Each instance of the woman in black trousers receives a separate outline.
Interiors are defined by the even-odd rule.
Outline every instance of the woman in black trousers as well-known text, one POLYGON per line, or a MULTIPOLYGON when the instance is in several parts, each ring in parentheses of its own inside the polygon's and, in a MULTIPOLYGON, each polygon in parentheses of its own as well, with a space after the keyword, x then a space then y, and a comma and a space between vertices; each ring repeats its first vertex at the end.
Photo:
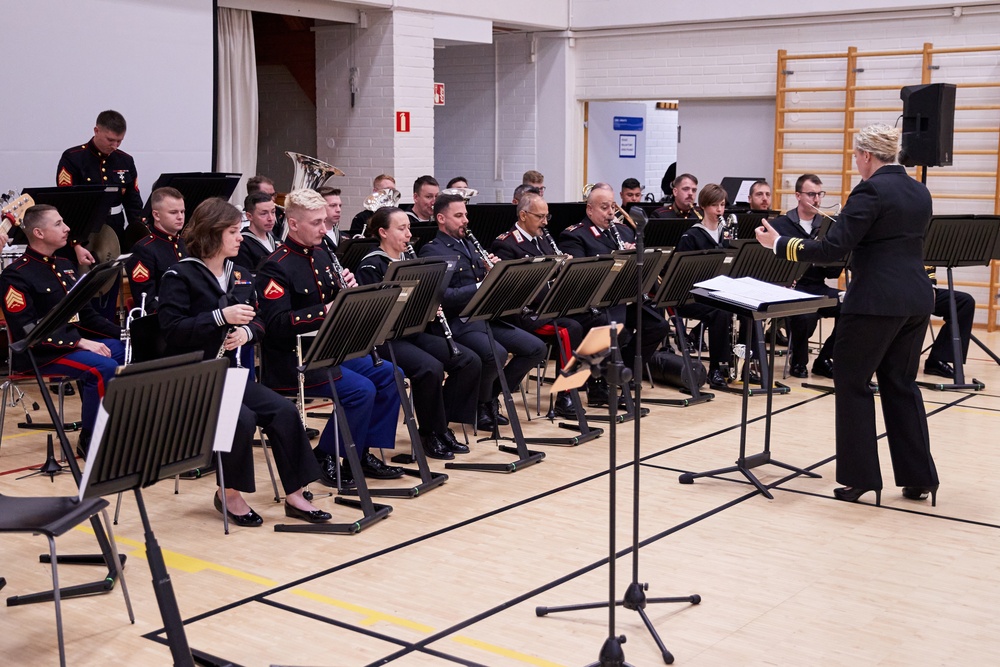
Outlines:
POLYGON ((932 199, 926 187, 909 176, 897 163, 899 131, 882 124, 866 127, 855 136, 854 158, 863 180, 852 191, 840 215, 822 240, 781 237, 766 222, 757 231, 758 241, 790 261, 834 261, 853 251, 850 267, 853 276, 843 302, 834 351, 834 382, 836 393, 837 482, 846 485, 833 491, 838 499, 855 503, 867 491, 874 491, 879 505, 882 483, 878 457, 874 401, 869 385, 873 372, 877 377, 895 481, 906 498, 923 501, 929 493, 936 504, 938 477, 931 453, 923 398, 915 380, 924 336, 934 303, 932 286, 923 265, 923 240, 932 212, 932 199))
MULTIPOLYGON (((414 410, 424 450, 429 457, 439 459, 453 459, 455 454, 469 453, 468 446, 458 441, 448 423, 474 424, 476 419, 476 405, 482 366, 479 356, 466 347, 452 340, 459 354, 452 355, 445 336, 426 330, 392 342, 396 360, 412 385, 414 410)), ((359 285, 382 282, 391 261, 403 259, 411 236, 409 218, 402 210, 392 207, 384 207, 377 210, 369 221, 366 234, 380 241, 380 246, 363 259, 355 275, 359 285)), ((442 330, 436 322, 427 327, 442 330)))
MULTIPOLYGON (((160 289, 159 321, 170 355, 199 351, 208 359, 224 355, 235 364, 235 350, 263 335, 263 326, 255 311, 256 295, 250 270, 232 264, 242 240, 240 232, 241 215, 238 209, 221 199, 212 197, 196 208, 183 234, 191 257, 172 266, 163 276, 160 289)), ((222 513, 221 493, 225 493, 227 510, 232 521, 241 526, 260 526, 263 519, 249 507, 240 493, 255 491, 252 444, 256 426, 261 425, 272 444, 275 461, 285 494, 285 515, 313 523, 328 521, 332 515, 313 506, 303 495, 303 487, 321 475, 297 410, 291 402, 248 378, 236 429, 232 451, 221 455, 225 486, 214 497, 215 508, 222 513)))

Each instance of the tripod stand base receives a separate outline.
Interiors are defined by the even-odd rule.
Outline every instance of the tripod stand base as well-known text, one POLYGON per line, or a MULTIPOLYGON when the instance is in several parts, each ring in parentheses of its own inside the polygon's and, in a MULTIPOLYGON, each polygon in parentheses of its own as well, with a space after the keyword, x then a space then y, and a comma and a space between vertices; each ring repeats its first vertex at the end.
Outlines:
POLYGON ((626 638, 623 634, 617 637, 612 636, 605 640, 600 652, 598 661, 590 664, 588 667, 632 667, 629 663, 625 662, 624 655, 621 645, 625 643, 626 638))
MULTIPOLYGON (((325 534, 353 534, 358 533, 376 522, 386 518, 392 512, 392 507, 387 505, 374 504, 375 512, 366 515, 351 524, 335 524, 331 523, 321 524, 278 524, 274 526, 275 532, 310 533, 325 534)), ((361 502, 356 500, 337 497, 334 501, 339 504, 357 508, 361 508, 361 502)))
MULTIPOLYGON (((541 462, 545 457, 545 453, 527 450, 527 455, 522 457, 515 461, 504 463, 472 463, 450 462, 445 464, 446 469, 487 471, 494 472, 513 473, 529 466, 541 462)), ((499 450, 506 453, 515 454, 520 454, 517 446, 506 446, 500 445, 499 450)))
POLYGON ((50 477, 50 481, 54 482, 54 476, 62 473, 68 470, 68 467, 62 465, 55 459, 53 439, 50 433, 47 440, 46 457, 45 461, 41 466, 32 469, 29 474, 16 478, 18 480, 40 475, 46 475, 50 477))
POLYGON ((740 472, 753 484, 762 495, 769 499, 773 499, 773 495, 769 492, 767 488, 750 470, 763 465, 774 465, 799 474, 814 478, 821 478, 821 475, 772 459, 769 452, 765 451, 760 453, 739 459, 734 466, 704 472, 692 473, 682 473, 679 477, 679 484, 692 484, 696 478, 722 475, 732 472, 740 472))

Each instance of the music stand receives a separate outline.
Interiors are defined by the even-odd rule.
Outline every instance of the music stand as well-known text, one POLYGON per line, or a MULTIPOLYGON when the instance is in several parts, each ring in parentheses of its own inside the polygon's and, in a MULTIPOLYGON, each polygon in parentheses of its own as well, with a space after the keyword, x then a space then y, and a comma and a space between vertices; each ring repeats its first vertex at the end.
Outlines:
POLYGON ((737 239, 751 239, 755 238, 755 230, 760 227, 763 220, 773 218, 780 214, 778 211, 770 210, 747 210, 741 209, 733 210, 727 209, 724 215, 727 217, 731 214, 735 215, 737 220, 737 239))
MULTIPOLYGON (((403 373, 396 362, 393 341, 424 331, 429 321, 435 318, 445 286, 445 281, 450 279, 448 263, 438 258, 430 258, 391 262, 382 281, 386 283, 398 283, 412 289, 402 311, 386 338, 386 344, 394 370, 394 378, 411 444, 412 460, 416 462, 417 469, 403 469, 406 474, 420 478, 421 483, 413 487, 392 489, 373 488, 369 490, 373 496, 402 497, 414 498, 443 484, 448 478, 448 474, 431 472, 428 464, 412 408, 406 392, 403 373)), ((345 489, 342 493, 353 496, 355 490, 345 489)))
POLYGON ((695 218, 685 219, 673 219, 651 218, 644 228, 644 243, 647 248, 660 247, 675 247, 683 234, 691 227, 699 221, 695 218))
POLYGON ((690 292, 694 284, 725 272, 726 261, 732 259, 731 253, 725 250, 673 252, 671 256, 653 300, 655 307, 669 310, 676 331, 682 358, 682 377, 690 388, 691 394, 690 398, 676 399, 643 399, 648 403, 678 407, 686 407, 709 401, 716 397, 713 393, 701 391, 695 375, 683 318, 677 313, 677 308, 690 302, 690 292))
POLYGON ((357 533, 389 515, 392 506, 375 504, 365 479, 356 447, 335 383, 340 374, 339 367, 344 361, 365 356, 378 344, 382 342, 405 305, 399 300, 405 289, 398 285, 379 283, 339 291, 298 370, 300 372, 322 369, 326 371, 335 408, 335 415, 346 457, 355 483, 358 500, 335 497, 335 503, 362 509, 363 516, 353 523, 339 524, 280 524, 275 526, 275 532, 293 532, 339 534, 357 533))
POLYGON ((214 172, 184 172, 182 173, 162 173, 152 185, 150 197, 146 202, 143 209, 143 215, 146 220, 152 221, 151 206, 151 198, 152 192, 161 187, 172 187, 181 192, 184 197, 185 205, 185 225, 186 225, 197 206, 209 198, 218 197, 227 200, 232 196, 242 176, 240 173, 214 172))
MULTIPOLYGON (((124 260, 120 258, 96 266, 75 283, 66 296, 29 331, 24 338, 9 345, 13 352, 24 353, 28 356, 45 404, 53 423, 64 457, 75 482, 80 486, 81 472, 61 421, 45 383, 33 351, 34 345, 50 336, 52 332, 68 323, 97 293, 109 277, 121 272, 124 260)), ((61 599, 99 594, 105 594, 113 590, 118 574, 112 547, 97 515, 90 519, 101 551, 101 555, 70 555, 58 557, 58 563, 106 565, 108 569, 107 577, 95 582, 60 588, 61 599)), ((8 598, 9 606, 54 600, 53 591, 48 591, 8 598)), ((48 556, 43 555, 40 562, 48 562, 48 556)), ((119 562, 124 565, 126 558, 123 554, 119 562)))
MULTIPOLYGON (((671 251, 660 248, 647 248, 643 253, 641 287, 639 281, 637 254, 636 250, 616 250, 610 255, 617 260, 624 260, 623 264, 616 264, 612 269, 614 278, 605 291, 596 298, 596 306, 604 307, 626 306, 637 302, 639 291, 644 295, 650 292, 669 258, 671 251)), ((625 400, 625 410, 617 416, 619 423, 632 420, 637 412, 631 392, 627 391, 623 393, 625 400)), ((640 335, 642 324, 641 313, 637 312, 635 320, 636 336, 640 335)), ((648 414, 649 409, 640 407, 638 411, 642 417, 648 414)), ((592 418, 596 421, 606 421, 609 417, 598 415, 592 418)), ((640 384, 642 379, 640 374, 635 380, 640 384)))
POLYGON ((435 237, 438 231, 438 226, 422 224, 420 225, 413 225, 410 227, 411 237, 410 243, 414 250, 418 251, 420 247, 435 237))
POLYGON ((200 664, 227 665, 228 661, 190 649, 162 551, 153 532, 141 489, 196 467, 204 467, 210 461, 223 401, 223 393, 229 361, 222 359, 192 363, 201 355, 195 354, 171 358, 176 365, 163 367, 166 360, 140 364, 110 381, 102 405, 107 418, 101 430, 100 419, 88 456, 80 490, 81 500, 133 490, 144 530, 146 552, 157 602, 174 665, 194 666, 196 659, 200 664), (168 412, 162 409, 163 405, 172 406, 168 412), (157 368, 145 372, 144 367, 157 368))
POLYGON ((353 238, 346 238, 341 241, 337 248, 337 254, 340 259, 343 266, 353 272, 356 271, 364 257, 372 251, 378 248, 378 242, 376 239, 364 238, 357 239, 353 238))
MULTIPOLYGON (((76 240, 86 240, 92 234, 97 232, 106 222, 109 210, 120 202, 119 188, 114 186, 96 185, 79 185, 68 187, 44 187, 24 189, 24 194, 29 194, 37 204, 51 205, 57 208, 65 223, 70 229, 70 238, 76 240)), ((12 243, 25 242, 22 230, 17 226, 11 239, 12 243)))
MULTIPOLYGON (((586 312, 597 299, 597 295, 604 292, 615 276, 611 271, 616 262, 610 255, 567 259, 560 266, 552 284, 536 311, 539 319, 552 319, 554 327, 556 318, 586 312)), ((559 428, 579 431, 581 435, 565 438, 528 438, 525 443, 575 446, 596 438, 603 434, 603 429, 591 429, 581 403, 577 386, 569 389, 578 424, 558 423, 559 428)), ((556 339, 561 359, 569 359, 573 351, 564 349, 564 341, 557 331, 556 339)))
MULTIPOLYGON (((491 349, 496 346, 490 320, 521 313, 547 281, 556 268, 557 261, 555 257, 543 256, 500 262, 493 267, 459 316, 469 321, 483 320, 485 324, 491 349)), ((515 446, 499 445, 499 451, 517 455, 519 459, 506 463, 479 463, 449 462, 444 465, 449 469, 477 470, 512 473, 544 459, 545 453, 528 450, 503 368, 506 361, 494 355, 495 362, 515 446)), ((497 421, 494 414, 494 440, 497 435, 497 421)))
MULTIPOLYGON (((1000 216, 933 216, 930 220, 924 242, 924 260, 927 265, 947 267, 949 310, 951 331, 954 373, 953 383, 917 382, 919 386, 937 390, 984 390, 985 384, 973 378, 971 384, 965 381, 962 347, 958 324, 953 275, 953 268, 960 266, 986 266, 991 260, 1000 258, 1000 216)), ((1000 359, 981 342, 973 336, 975 342, 1000 364, 1000 359)))
POLYGON ((488 249, 495 238, 511 228, 513 221, 517 220, 516 205, 509 203, 483 203, 479 204, 472 204, 467 206, 469 222, 469 226, 476 238, 484 242, 488 249))
POLYGON ((567 228, 582 221, 586 218, 586 202, 548 202, 549 212, 552 217, 547 226, 551 234, 558 239, 558 235, 567 228))
MULTIPOLYGON (((695 300, 732 313, 752 321, 760 329, 759 321, 771 317, 784 317, 814 312, 819 309, 833 305, 837 299, 785 289, 785 300, 766 302, 746 302, 721 290, 714 291, 699 287, 691 291, 695 300)), ((767 398, 766 407, 763 451, 749 456, 746 455, 746 439, 750 390, 749 383, 744 383, 740 435, 740 454, 734 466, 704 472, 680 474, 679 479, 680 484, 692 484, 695 478, 721 475, 729 472, 740 471, 767 499, 774 499, 769 491, 750 470, 761 465, 775 465, 805 476, 820 478, 819 474, 772 459, 770 451, 770 435, 774 387, 768 381, 766 393, 767 398)), ((774 356, 773 352, 774 334, 772 330, 772 353, 767 358, 768 372, 773 373, 774 356)), ((751 329, 748 325, 745 334, 745 344, 749 347, 751 343, 751 329)), ((758 346, 764 348, 762 339, 758 346)))

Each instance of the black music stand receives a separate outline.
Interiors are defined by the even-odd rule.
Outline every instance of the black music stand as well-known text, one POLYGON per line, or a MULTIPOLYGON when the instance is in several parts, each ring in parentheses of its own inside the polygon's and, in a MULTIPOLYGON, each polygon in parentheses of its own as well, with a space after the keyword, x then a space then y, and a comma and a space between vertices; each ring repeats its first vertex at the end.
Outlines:
POLYGON ((467 205, 469 226, 476 238, 484 242, 487 248, 491 246, 494 239, 511 228, 513 222, 517 219, 516 206, 510 203, 483 203, 467 205))
POLYGON ((737 239, 755 239, 755 230, 760 227, 763 220, 773 218, 781 214, 777 211, 771 210, 741 210, 743 209, 732 210, 726 209, 725 214, 726 218, 731 214, 735 215, 737 220, 737 239))
MULTIPOLYGON (((555 257, 545 256, 500 262, 493 267, 460 315, 468 321, 482 320, 485 324, 491 349, 496 345, 490 321, 523 312, 556 269, 557 261, 555 257)), ((515 406, 503 370, 506 359, 494 358, 515 446, 499 445, 499 451, 517 455, 517 460, 505 463, 446 462, 445 467, 449 469, 475 470, 512 473, 545 459, 545 452, 528 451, 515 406)), ((496 414, 494 416, 493 439, 498 439, 496 414)))
POLYGON ((685 407, 709 401, 716 397, 713 393, 701 391, 694 370, 683 318, 677 313, 677 308, 691 301, 690 293, 695 283, 705 280, 725 272, 726 261, 732 259, 731 252, 724 250, 709 250, 705 251, 685 251, 672 253, 653 300, 656 307, 669 309, 678 340, 682 358, 682 377, 690 388, 691 394, 690 398, 680 399, 643 399, 649 403, 678 407, 685 407))
MULTIPOLYGON (((660 248, 648 248, 643 251, 641 287, 639 283, 639 264, 636 250, 615 250, 611 256, 617 260, 625 260, 620 264, 616 263, 612 270, 614 277, 606 290, 597 297, 595 306, 602 307, 626 306, 637 303, 640 289, 642 295, 649 294, 669 258, 670 252, 660 248)), ((616 416, 620 423, 634 419, 637 413, 644 417, 649 413, 648 409, 636 405, 631 393, 627 391, 623 393, 625 400, 625 410, 616 416)), ((635 324, 636 330, 635 335, 641 337, 641 311, 637 310, 635 324)), ((596 421, 606 421, 609 417, 599 415, 592 418, 596 421)), ((637 386, 642 383, 641 368, 640 375, 634 378, 637 386)), ((647 305, 643 302, 640 307, 647 305)))
MULTIPOLYGON (((100 185, 80 185, 68 187, 52 187, 26 188, 23 193, 31 195, 36 204, 47 204, 57 208, 65 223, 70 229, 70 239, 85 240, 92 234, 97 232, 106 222, 109 210, 120 203, 119 187, 100 185)), ((23 232, 18 227, 13 230, 12 243, 24 242, 23 232), (16 234, 21 236, 15 239, 16 234)))
POLYGON ((410 243, 414 250, 418 251, 420 247, 435 237, 438 231, 437 225, 431 224, 421 224, 410 226, 411 238, 410 243))
POLYGON ((376 239, 366 238, 343 238, 337 248, 337 254, 340 259, 343 266, 353 272, 356 271, 361 262, 366 255, 378 248, 379 244, 376 239))
POLYGON ((185 172, 181 173, 162 173, 153 184, 150 191, 150 198, 146 201, 143 211, 144 218, 152 223, 151 204, 151 193, 160 187, 172 187, 183 193, 185 204, 185 225, 186 225, 197 206, 209 198, 216 197, 228 200, 235 191, 242 176, 240 173, 214 172, 185 172))
MULTIPOLYGON (((607 558, 609 567, 609 589, 607 601, 553 607, 537 606, 534 611, 539 618, 548 614, 604 608, 608 609, 608 635, 601 649, 597 661, 587 667, 630 667, 624 661, 624 653, 621 646, 625 641, 625 635, 616 635, 615 619, 617 606, 636 611, 653 637, 666 663, 671 664, 674 659, 661 640, 645 611, 647 603, 701 603, 700 595, 646 599, 643 588, 631 583, 622 600, 616 600, 617 538, 616 486, 617 466, 617 400, 609 400, 609 553, 607 558)), ((578 389, 590 375, 600 375, 606 378, 610 391, 616 392, 627 386, 633 371, 623 363, 618 342, 618 334, 623 325, 612 322, 610 326, 595 327, 589 333, 559 375, 554 387, 556 391, 571 388, 578 389)), ((634 504, 633 523, 637 527, 639 509, 634 504)), ((638 546, 633 538, 633 557, 638 553, 638 546)), ((636 575, 637 561, 633 560, 633 580, 636 575)), ((638 472, 640 462, 637 457, 633 464, 638 472)))
MULTIPOLYGON (((752 320, 759 330, 761 320, 771 317, 784 317, 814 312, 819 309, 832 305, 836 302, 834 298, 787 290, 789 300, 760 303, 743 302, 722 291, 712 291, 701 287, 691 290, 695 300, 733 313, 743 318, 752 320)), ((733 466, 699 473, 683 473, 678 477, 681 484, 692 484, 696 478, 721 475, 729 472, 740 471, 768 500, 773 498, 766 486, 751 472, 752 468, 768 464, 784 468, 801 475, 818 478, 822 475, 772 459, 770 451, 770 435, 774 387, 768 381, 763 451, 749 456, 746 455, 746 440, 750 391, 749 383, 744 382, 740 434, 740 450, 739 457, 733 466)), ((773 349, 775 332, 772 331, 772 352, 767 358, 768 372, 773 373, 774 356, 773 349)), ((748 325, 745 334, 745 343, 748 347, 751 342, 751 329, 748 325)), ((758 346, 764 348, 762 339, 758 346)))
MULTIPOLYGON (((80 486, 81 472, 72 448, 39 368, 33 352, 34 345, 46 338, 55 330, 67 324, 94 296, 111 276, 120 274, 124 261, 120 258, 94 267, 73 286, 64 298, 31 329, 24 338, 10 345, 12 352, 27 354, 47 409, 52 419, 64 457, 76 483, 80 486)), ((109 569, 106 577, 95 582, 60 588, 61 599, 107 593, 113 590, 118 576, 112 548, 100 521, 95 515, 90 520, 101 551, 101 555, 68 555, 58 557, 58 563, 104 565, 109 569)), ((52 591, 7 598, 9 606, 54 600, 52 591)), ((121 554, 120 563, 124 565, 127 556, 121 554)), ((43 555, 40 562, 48 562, 48 556, 43 555)))
MULTIPOLYGON (((594 257, 571 258, 564 261, 560 267, 551 286, 536 311, 539 319, 555 319, 571 315, 586 312, 597 299, 597 295, 604 292, 615 274, 610 272, 616 261, 608 255, 594 257)), ((591 429, 580 400, 578 387, 574 387, 569 391, 577 418, 578 424, 558 423, 559 428, 579 431, 580 435, 566 438, 527 438, 526 443, 530 444, 575 446, 594 439, 603 434, 603 429, 591 429)), ((556 340, 561 359, 569 359, 573 351, 564 349, 564 343, 557 330, 556 340)))
MULTIPOLYGON (((435 318, 446 283, 450 278, 449 264, 437 258, 429 258, 392 262, 382 281, 386 283, 398 283, 411 289, 402 311, 386 338, 386 344, 394 369, 394 377, 411 443, 412 458, 408 461, 416 462, 417 469, 403 469, 406 474, 420 478, 420 484, 406 488, 390 489, 374 488, 369 490, 373 496, 400 497, 414 498, 443 484, 448 478, 448 474, 432 472, 429 467, 412 408, 406 392, 403 374, 397 363, 393 344, 394 340, 422 332, 430 321, 435 318)), ((353 496, 355 490, 345 489, 342 493, 353 496)))
POLYGON ((303 373, 315 369, 326 369, 345 455, 348 461, 356 487, 357 500, 335 497, 335 503, 362 509, 363 516, 351 524, 279 524, 275 526, 275 532, 290 532, 340 534, 354 534, 387 517, 392 510, 392 506, 375 504, 365 479, 356 446, 334 381, 340 376, 339 366, 345 361, 367 355, 378 344, 382 342, 403 309, 404 303, 399 300, 405 289, 398 285, 379 283, 339 291, 298 371, 303 373))
POLYGON ((699 221, 695 218, 685 219, 673 219, 651 218, 644 229, 644 243, 647 248, 660 247, 675 247, 683 234, 691 227, 699 221))
MULTIPOLYGON (((973 378, 971 383, 966 383, 960 334, 959 334, 953 275, 953 268, 961 266, 986 266, 991 260, 1000 258, 1000 216, 935 216, 930 219, 924 243, 924 260, 927 265, 947 267, 949 307, 954 373, 953 383, 917 382, 920 386, 936 390, 961 390, 970 389, 978 391, 985 389, 985 384, 973 378)), ((973 336, 973 340, 996 361, 1000 364, 1000 359, 980 341, 973 336)))
POLYGON ((552 217, 547 226, 551 234, 558 239, 558 235, 567 228, 582 221, 586 218, 586 202, 548 202, 549 212, 552 217))
POLYGON ((161 548, 153 532, 141 490, 190 469, 206 466, 211 459, 222 405, 228 365, 225 359, 197 362, 197 353, 170 358, 175 365, 165 365, 162 360, 136 365, 108 383, 103 405, 108 417, 102 431, 98 425, 88 456, 80 492, 81 499, 110 495, 130 490, 134 492, 144 531, 146 551, 156 598, 174 665, 227 665, 231 662, 190 648, 161 548), (162 405, 174 406, 170 411, 161 410, 162 405))
MULTIPOLYGON (((789 287, 803 275, 808 268, 808 263, 789 262, 776 256, 774 252, 752 239, 739 239, 731 242, 731 247, 737 250, 727 275, 735 279, 746 277, 783 287, 789 287)), ((756 334, 746 339, 744 346, 745 351, 753 350, 761 366, 761 387, 767 387, 769 392, 785 394, 790 392, 790 387, 779 382, 773 381, 773 367, 766 362, 767 357, 761 320, 742 318, 742 325, 756 334), (756 346, 751 342, 756 338, 756 346)), ((750 384, 749 362, 747 358, 744 371, 738 379, 745 385, 750 384)), ((743 388, 726 387, 719 390, 731 393, 743 393, 743 388)), ((749 388, 749 396, 760 396, 763 391, 749 388)), ((770 348, 773 354, 775 343, 772 339, 770 348)))

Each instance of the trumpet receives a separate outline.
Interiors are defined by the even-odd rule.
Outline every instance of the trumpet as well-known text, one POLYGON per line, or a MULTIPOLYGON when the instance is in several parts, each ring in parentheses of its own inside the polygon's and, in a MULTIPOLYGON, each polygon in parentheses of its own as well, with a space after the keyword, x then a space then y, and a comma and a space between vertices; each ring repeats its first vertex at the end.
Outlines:
POLYGON ((374 212, 383 207, 393 207, 397 206, 402 194, 395 188, 385 188, 372 193, 364 200, 363 207, 369 211, 374 212))
POLYGON ((493 269, 494 263, 490 260, 489 255, 470 230, 466 229, 465 236, 469 239, 476 251, 481 257, 485 264, 487 269, 493 269))
MULTIPOLYGON (((457 346, 454 340, 453 333, 445 316, 439 307, 437 313, 437 318, 439 323, 442 328, 449 347, 449 353, 452 358, 459 356, 461 351, 457 346)), ((415 259, 416 255, 415 251, 410 243, 406 243, 406 248, 404 255, 404 259, 415 259)))
POLYGON ((144 291, 141 295, 140 307, 131 308, 128 312, 124 328, 122 329, 121 336, 124 347, 124 365, 130 365, 132 358, 132 348, 130 327, 133 321, 146 316, 144 307, 147 294, 144 291))

